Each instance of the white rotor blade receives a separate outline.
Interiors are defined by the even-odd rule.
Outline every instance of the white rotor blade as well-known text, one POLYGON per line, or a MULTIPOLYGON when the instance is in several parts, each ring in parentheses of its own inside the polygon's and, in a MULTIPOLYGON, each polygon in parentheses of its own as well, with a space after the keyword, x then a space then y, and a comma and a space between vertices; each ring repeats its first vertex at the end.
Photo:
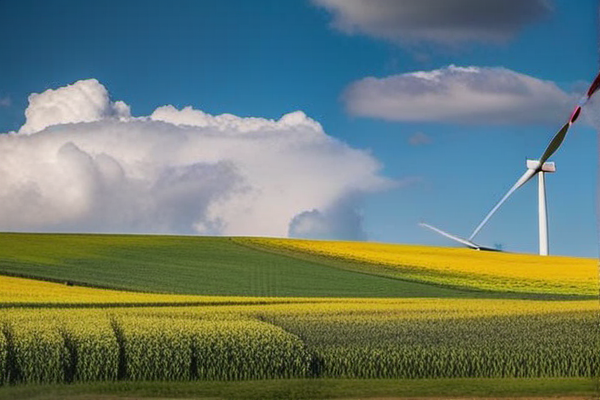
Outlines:
POLYGON ((468 240, 459 237, 446 232, 442 230, 425 223, 421 223, 418 225, 420 225, 427 228, 432 230, 448 238, 467 246, 476 249, 480 249, 480 246, 477 245, 468 240))
POLYGON ((504 196, 493 208, 486 216, 473 232, 468 239, 470 241, 474 238, 491 217, 499 208, 510 196, 513 193, 520 187, 533 177, 539 171, 531 169, 528 169, 518 180, 504 196))

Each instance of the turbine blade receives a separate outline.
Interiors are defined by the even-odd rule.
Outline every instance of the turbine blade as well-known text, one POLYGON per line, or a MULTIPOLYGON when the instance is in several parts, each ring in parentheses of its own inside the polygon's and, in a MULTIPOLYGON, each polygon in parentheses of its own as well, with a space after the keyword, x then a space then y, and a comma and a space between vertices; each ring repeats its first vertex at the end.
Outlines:
POLYGON ((468 239, 470 241, 474 238, 491 217, 510 196, 519 188, 532 178, 539 170, 527 169, 525 172, 518 180, 492 209, 486 216, 473 232, 468 239))
POLYGON ((451 234, 444 231, 440 229, 425 223, 421 223, 418 225, 425 227, 438 233, 446 237, 464 245, 475 249, 480 249, 480 246, 479 246, 474 243, 470 241, 451 234))
POLYGON ((542 156, 539 160, 540 162, 540 167, 545 162, 546 162, 549 157, 558 149, 564 140, 568 130, 571 124, 571 121, 569 121, 558 131, 546 149, 542 156))
POLYGON ((578 105, 574 110, 571 115, 569 119, 569 123, 572 124, 576 121, 579 116, 581 112, 581 106, 578 105))
POLYGON ((590 86, 588 90, 587 95, 588 98, 592 96, 600 87, 600 72, 596 77, 592 84, 590 86))

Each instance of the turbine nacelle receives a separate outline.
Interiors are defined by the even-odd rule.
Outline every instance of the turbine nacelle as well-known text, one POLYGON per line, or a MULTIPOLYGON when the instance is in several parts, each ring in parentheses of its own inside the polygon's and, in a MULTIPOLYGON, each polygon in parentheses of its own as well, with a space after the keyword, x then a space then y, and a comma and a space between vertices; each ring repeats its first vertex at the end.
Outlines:
POLYGON ((536 172, 547 172, 552 173, 556 171, 555 163, 553 162, 546 162, 542 165, 540 167, 540 163, 539 160, 532 160, 528 159, 526 163, 526 165, 527 169, 532 170, 536 172))

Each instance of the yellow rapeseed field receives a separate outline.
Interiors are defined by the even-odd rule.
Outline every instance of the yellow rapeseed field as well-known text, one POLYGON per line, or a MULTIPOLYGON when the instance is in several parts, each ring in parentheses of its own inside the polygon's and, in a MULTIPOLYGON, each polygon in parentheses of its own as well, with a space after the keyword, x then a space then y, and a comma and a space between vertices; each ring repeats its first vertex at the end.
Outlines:
POLYGON ((120 306, 136 305, 135 308, 116 308, 119 314, 147 314, 195 318, 211 318, 216 315, 220 320, 229 314, 236 319, 242 314, 255 316, 257 313, 311 315, 366 314, 373 315, 394 313, 395 318, 424 318, 428 315, 439 317, 477 317, 507 315, 542 314, 556 312, 597 311, 597 300, 567 301, 517 300, 505 299, 416 298, 298 298, 214 296, 157 294, 131 292, 66 285, 29 279, 0 276, 0 304, 9 307, 3 313, 9 315, 35 316, 32 319, 41 320, 45 318, 54 319, 58 315, 90 315, 87 310, 68 309, 65 313, 59 309, 15 309, 11 306, 35 305, 42 306, 54 304, 60 306, 94 304, 120 306))
POLYGON ((164 303, 227 303, 236 302, 246 303, 275 301, 271 298, 249 297, 184 295, 143 293, 114 290, 77 286, 70 286, 65 284, 22 278, 4 276, 0 275, 0 304, 62 304, 66 303, 73 304, 86 304, 91 303, 100 304, 124 304, 145 303, 149 304, 164 303))
POLYGON ((583 312, 596 312, 598 308, 598 300, 563 301, 496 299, 413 298, 379 299, 366 298, 362 299, 345 299, 341 298, 319 299, 296 298, 284 303, 273 302, 269 304, 251 304, 241 305, 236 303, 213 305, 209 303, 193 306, 182 306, 175 303, 171 306, 157 307, 143 305, 138 307, 84 308, 10 308, 0 309, 0 320, 5 319, 17 321, 37 321, 41 324, 52 323, 65 320, 84 320, 98 316, 133 317, 140 316, 158 318, 194 320, 249 320, 257 317, 286 315, 292 317, 298 316, 320 318, 335 319, 339 316, 346 316, 376 318, 412 319, 474 318, 487 317, 565 314, 583 312))
POLYGON ((264 247, 282 251, 303 252, 335 259, 351 261, 359 264, 355 268, 406 279, 475 289, 527 293, 549 293, 583 295, 598 295, 598 261, 594 259, 554 256, 545 257, 534 255, 476 251, 463 249, 361 242, 325 241, 264 238, 241 238, 236 240, 251 245, 264 247))

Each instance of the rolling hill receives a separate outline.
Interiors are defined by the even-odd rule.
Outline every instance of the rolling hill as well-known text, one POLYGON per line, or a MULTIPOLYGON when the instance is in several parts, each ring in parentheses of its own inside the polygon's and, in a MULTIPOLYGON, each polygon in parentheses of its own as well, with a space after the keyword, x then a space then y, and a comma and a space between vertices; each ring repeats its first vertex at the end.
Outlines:
POLYGON ((86 286, 153 293, 220 296, 323 297, 484 297, 591 298, 598 292, 594 260, 475 252, 466 250, 353 242, 329 242, 275 239, 178 236, 53 234, 1 233, 0 238, 0 274, 86 286), (564 271, 567 266, 570 280, 547 271, 564 271))

